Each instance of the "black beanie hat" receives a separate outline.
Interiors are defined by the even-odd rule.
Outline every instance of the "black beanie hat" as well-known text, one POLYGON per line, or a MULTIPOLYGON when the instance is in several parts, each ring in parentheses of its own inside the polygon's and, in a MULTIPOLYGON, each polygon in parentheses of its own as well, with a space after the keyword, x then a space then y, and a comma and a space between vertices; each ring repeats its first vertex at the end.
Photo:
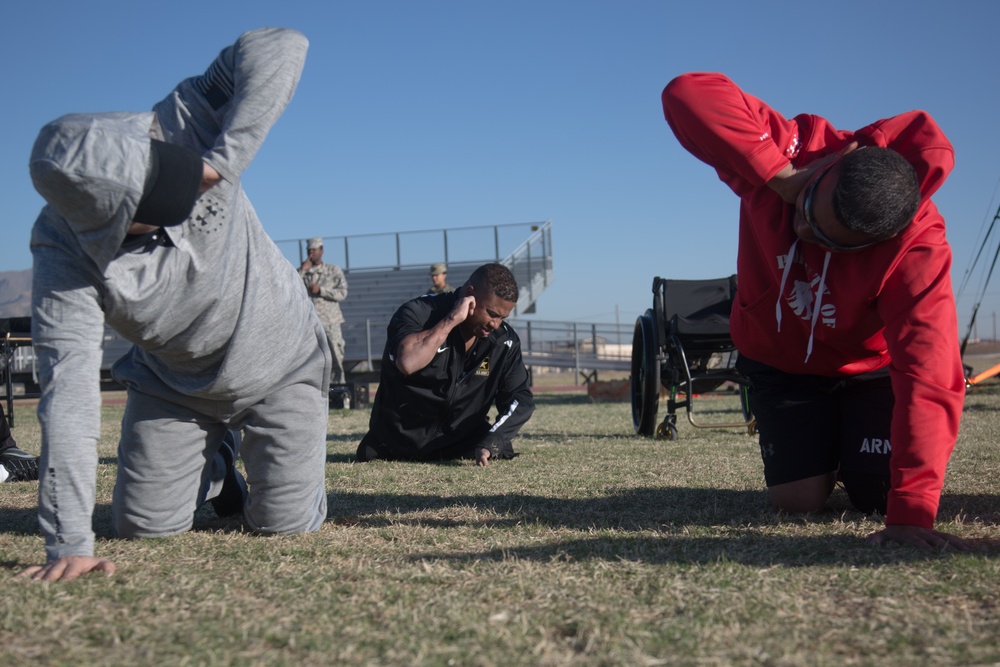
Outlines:
POLYGON ((189 148, 151 139, 151 163, 146 178, 142 196, 132 221, 155 226, 174 226, 187 219, 199 195, 203 174, 203 163, 200 154, 189 148))

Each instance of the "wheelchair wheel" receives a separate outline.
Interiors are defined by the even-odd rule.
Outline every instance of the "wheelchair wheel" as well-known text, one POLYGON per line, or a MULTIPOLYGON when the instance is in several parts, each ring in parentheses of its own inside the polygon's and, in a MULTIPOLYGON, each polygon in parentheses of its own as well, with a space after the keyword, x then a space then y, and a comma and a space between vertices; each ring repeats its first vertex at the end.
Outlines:
POLYGON ((633 336, 631 366, 631 404, 634 430, 637 434, 647 436, 654 435, 659 396, 660 383, 657 339, 653 313, 651 309, 637 319, 633 336))
POLYGON ((665 421, 656 428, 656 437, 662 439, 674 441, 679 439, 679 432, 676 425, 669 421, 665 421))

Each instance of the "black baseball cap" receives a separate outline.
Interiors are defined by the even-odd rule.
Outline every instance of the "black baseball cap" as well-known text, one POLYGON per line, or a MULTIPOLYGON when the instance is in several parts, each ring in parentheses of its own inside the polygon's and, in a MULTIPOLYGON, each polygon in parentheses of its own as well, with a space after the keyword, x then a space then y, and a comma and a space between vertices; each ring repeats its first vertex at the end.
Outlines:
POLYGON ((199 195, 203 176, 203 163, 199 154, 190 148, 151 139, 150 167, 146 177, 142 196, 132 221, 155 226, 175 226, 188 218, 199 195))

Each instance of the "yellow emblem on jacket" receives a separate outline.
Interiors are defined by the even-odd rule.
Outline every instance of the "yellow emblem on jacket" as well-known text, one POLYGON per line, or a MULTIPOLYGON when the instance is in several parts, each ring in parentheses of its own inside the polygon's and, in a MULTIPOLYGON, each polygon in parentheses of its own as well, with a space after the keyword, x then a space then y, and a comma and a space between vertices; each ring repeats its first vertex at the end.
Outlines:
POLYGON ((489 357, 486 357, 475 372, 475 375, 479 376, 488 377, 490 373, 490 362, 489 357))

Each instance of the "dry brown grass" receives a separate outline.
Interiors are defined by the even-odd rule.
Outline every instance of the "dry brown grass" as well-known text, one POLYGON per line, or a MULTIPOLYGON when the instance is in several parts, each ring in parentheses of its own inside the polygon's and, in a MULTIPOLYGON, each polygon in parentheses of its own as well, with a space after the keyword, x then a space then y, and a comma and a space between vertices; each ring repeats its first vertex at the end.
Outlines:
MULTIPOLYGON (((7 570, 0 606, 0 664, 313 665, 897 665, 994 664, 1000 660, 1000 550, 996 546, 1000 501, 995 485, 1000 457, 1000 391, 989 385, 968 397, 962 435, 950 469, 938 527, 977 541, 981 550, 973 555, 926 553, 900 547, 871 548, 862 538, 878 528, 880 520, 853 512, 842 494, 835 493, 828 512, 810 519, 777 517, 767 507, 754 440, 739 431, 680 427, 681 439, 671 442, 636 438, 626 404, 593 404, 580 395, 541 395, 538 411, 517 445, 523 456, 482 470, 467 464, 353 463, 353 450, 367 426, 367 411, 330 413, 328 471, 330 521, 316 534, 287 538, 256 538, 202 509, 193 532, 173 539, 125 542, 108 539, 108 516, 120 406, 106 407, 97 516, 98 552, 119 564, 117 575, 88 577, 69 584, 41 584, 14 578, 15 572, 41 558, 42 544, 34 518, 34 484, 0 484, 0 558, 7 570)), ((21 407, 15 436, 28 449, 38 446, 38 423, 21 407)))

